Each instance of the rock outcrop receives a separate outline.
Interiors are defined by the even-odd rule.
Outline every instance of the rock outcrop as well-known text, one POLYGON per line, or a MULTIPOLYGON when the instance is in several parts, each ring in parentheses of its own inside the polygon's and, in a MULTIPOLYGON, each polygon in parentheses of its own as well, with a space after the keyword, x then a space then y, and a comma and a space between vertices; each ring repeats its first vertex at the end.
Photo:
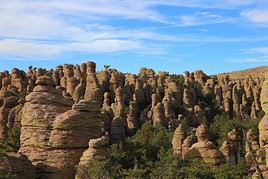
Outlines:
POLYGON ((37 77, 36 86, 32 92, 26 98, 26 102, 22 110, 21 131, 21 138, 20 136, 21 146, 19 152, 26 155, 31 160, 33 164, 37 169, 37 176, 41 177, 46 178, 53 176, 55 169, 51 166, 49 162, 54 163, 51 159, 56 154, 52 154, 51 148, 49 142, 49 138, 51 133, 53 129, 53 124, 57 116, 65 112, 71 108, 71 102, 66 100, 53 86, 53 82, 51 78, 45 76, 37 77))
POLYGON ((202 124, 196 130, 197 142, 192 145, 190 149, 186 152, 184 158, 202 158, 205 163, 216 165, 222 163, 223 159, 223 157, 220 151, 218 151, 214 143, 210 141, 209 142, 208 130, 206 126, 202 124))
POLYGON ((35 169, 31 162, 25 155, 12 153, 8 153, 4 154, 0 154, 0 172, 4 172, 9 174, 17 179, 34 179, 35 177, 35 169))
POLYGON ((3 104, 0 109, 0 139, 5 139, 7 138, 7 134, 8 118, 10 110, 18 104, 18 99, 16 97, 12 96, 5 98, 3 104))
POLYGON ((37 84, 32 93, 29 94, 26 98, 26 102, 23 108, 21 126, 21 147, 19 151, 29 157, 33 164, 37 169, 37 177, 44 178, 73 178, 75 175, 75 165, 77 165, 83 152, 87 147, 87 143, 89 139, 99 137, 101 133, 101 127, 100 110, 94 101, 81 101, 71 107, 72 103, 66 99, 52 86, 53 82, 49 77, 42 76, 37 78, 36 84, 37 84))
POLYGON ((176 129, 173 135, 172 141, 173 153, 179 156, 182 156, 183 152, 183 142, 186 137, 186 133, 184 129, 183 130, 183 126, 181 123, 176 129))
MULTIPOLYGON (((142 68, 139 74, 122 73, 105 65, 103 70, 96 72, 96 63, 89 61, 80 65, 64 64, 50 70, 39 68, 29 67, 27 73, 15 68, 9 71, 0 72, 0 139, 7 139, 8 129, 18 127, 21 131, 21 146, 19 152, 29 158, 36 170, 37 178, 73 178, 75 174, 75 166, 88 160, 102 149, 104 138, 98 138, 106 132, 110 143, 116 143, 122 141, 125 137, 133 135, 143 123, 150 122, 154 125, 162 125, 170 131, 174 133, 172 141, 173 152, 182 159, 195 157, 202 159, 207 163, 215 165, 222 163, 225 159, 226 163, 237 164, 239 151, 245 146, 240 146, 241 140, 234 130, 230 132, 227 139, 218 150, 210 139, 207 127, 202 125, 208 115, 213 118, 216 112, 221 114, 226 113, 230 116, 245 120, 258 120, 262 110, 266 113, 259 125, 259 138, 249 130, 247 137, 252 143, 253 151, 259 161, 263 159, 267 149, 268 137, 268 80, 249 76, 244 79, 234 79, 228 75, 214 76, 209 76, 200 70, 193 72, 186 72, 182 75, 172 75, 167 72, 156 73, 152 69, 142 68), (197 126, 196 134, 187 136, 182 125, 185 121, 194 130, 197 126)), ((250 159, 249 149, 246 145, 246 159, 250 159)), ((248 162, 252 167, 252 163, 248 162)))

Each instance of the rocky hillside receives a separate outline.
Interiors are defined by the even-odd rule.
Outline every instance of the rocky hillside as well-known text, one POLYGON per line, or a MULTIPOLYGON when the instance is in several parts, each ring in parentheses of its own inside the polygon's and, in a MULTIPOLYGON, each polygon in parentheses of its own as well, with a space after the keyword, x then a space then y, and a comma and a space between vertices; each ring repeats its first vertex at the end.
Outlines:
MULTIPOLYGON (((96 64, 91 61, 78 65, 64 64, 51 70, 29 67, 27 72, 15 68, 10 72, 6 71, 0 73, 0 178, 4 178, 1 173, 7 178, 11 174, 21 179, 32 178, 72 179, 87 178, 163 178, 168 175, 170 179, 186 175, 192 178, 219 178, 213 167, 219 168, 220 174, 226 165, 239 168, 242 160, 247 162, 243 164, 242 173, 232 173, 227 175, 244 176, 251 175, 255 172, 256 164, 253 159, 252 153, 256 154, 261 165, 265 160, 265 151, 267 140, 267 126, 265 117, 260 126, 260 141, 258 135, 257 124, 267 106, 266 98, 268 93, 267 83, 261 78, 245 78, 234 81, 227 76, 215 77, 210 77, 202 71, 186 72, 182 75, 171 75, 167 72, 156 73, 153 69, 142 68, 138 74, 126 74, 106 66, 100 71, 96 71, 96 64), (207 173, 200 169, 202 175, 186 168, 193 166, 192 159, 197 159, 204 162, 205 168, 212 168, 207 173), (14 130, 19 132, 14 136, 14 130), (166 174, 169 170, 175 172, 166 174)), ((263 164, 262 171, 267 172, 267 168, 263 164)))
POLYGON ((229 72, 218 74, 215 75, 219 78, 226 75, 229 75, 230 79, 245 79, 249 77, 247 76, 250 76, 255 79, 259 77, 261 78, 267 76, 268 68, 268 66, 263 66, 259 67, 253 68, 237 71, 229 72))

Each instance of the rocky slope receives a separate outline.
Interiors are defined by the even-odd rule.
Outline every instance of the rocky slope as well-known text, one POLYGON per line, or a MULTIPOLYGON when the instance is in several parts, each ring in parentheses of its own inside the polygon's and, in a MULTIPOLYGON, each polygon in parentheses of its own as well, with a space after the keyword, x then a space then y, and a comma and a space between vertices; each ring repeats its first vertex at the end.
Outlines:
MULTIPOLYGON (((74 178, 76 174, 76 166, 81 165, 98 155, 102 155, 107 145, 120 142, 126 137, 134 134, 143 123, 150 122, 154 125, 160 124, 174 133, 172 143, 175 154, 179 155, 182 159, 191 158, 199 158, 212 165, 217 165, 221 163, 237 164, 238 144, 236 131, 229 131, 228 137, 219 150, 210 138, 207 126, 203 124, 205 119, 213 118, 212 114, 216 113, 239 117, 244 120, 255 120, 265 105, 260 99, 263 82, 263 74, 255 72, 253 77, 246 78, 238 75, 232 77, 224 75, 210 77, 200 70, 195 72, 187 72, 182 75, 171 75, 166 72, 155 73, 152 69, 142 68, 138 74, 125 74, 106 66, 102 71, 96 71, 96 64, 90 61, 79 65, 66 64, 57 66, 54 70, 37 69, 30 66, 27 73, 14 68, 10 75, 8 71, 0 73, 0 140, 7 140, 8 130, 16 126, 20 128, 20 141, 21 145, 18 153, 6 156, 0 160, 0 169, 9 172, 15 171, 22 178, 26 178, 21 167, 25 162, 25 168, 33 168, 32 174, 38 178, 74 178), (185 134, 182 124, 183 119, 187 119, 188 125, 196 130, 190 135, 185 134), (230 80, 235 77, 241 80, 230 80), (14 164, 17 159, 18 166, 14 164)), ((257 140, 255 140, 256 146, 261 146, 257 140)))
POLYGON ((262 66, 260 67, 251 68, 247 69, 238 71, 228 72, 217 74, 215 75, 219 78, 223 77, 221 76, 229 75, 230 79, 245 79, 249 77, 250 76, 255 79, 259 77, 263 77, 267 76, 268 68, 268 66, 262 66))

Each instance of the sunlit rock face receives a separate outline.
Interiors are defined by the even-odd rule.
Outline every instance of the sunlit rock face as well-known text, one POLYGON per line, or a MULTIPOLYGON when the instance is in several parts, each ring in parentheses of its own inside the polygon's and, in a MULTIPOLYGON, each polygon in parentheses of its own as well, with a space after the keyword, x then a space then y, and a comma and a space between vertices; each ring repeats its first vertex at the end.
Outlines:
POLYGON ((21 126, 21 146, 19 152, 25 154, 37 169, 37 176, 41 178, 73 178, 75 175, 75 165, 77 165, 83 152, 87 147, 88 140, 91 138, 96 138, 100 136, 101 131, 100 110, 94 102, 86 101, 82 101, 72 106, 72 102, 62 96, 52 85, 53 83, 51 78, 44 76, 37 78, 36 86, 32 92, 26 98, 26 102, 23 108, 21 126))
POLYGON ((198 127, 196 130, 197 142, 192 145, 186 153, 185 152, 184 158, 199 158, 203 159, 204 162, 210 164, 217 165, 223 162, 224 161, 223 156, 220 151, 216 148, 215 144, 209 140, 209 136, 207 127, 203 124, 199 126, 198 127))
MULTIPOLYGON (((172 75, 167 72, 155 73, 152 69, 142 68, 139 74, 126 74, 106 66, 100 71, 96 72, 96 63, 89 61, 80 65, 67 64, 58 66, 53 70, 47 70, 40 68, 34 68, 30 66, 27 73, 17 69, 0 73, 0 139, 7 139, 8 130, 16 126, 21 129, 21 147, 19 152, 27 156, 36 169, 37 178, 73 178, 75 174, 75 166, 90 159, 96 154, 101 153, 103 148, 107 147, 106 138, 100 137, 105 133, 110 143, 117 143, 134 134, 146 122, 166 127, 170 132, 174 132, 172 141, 173 153, 184 159, 195 157, 201 159, 210 164, 216 165, 225 161, 230 164, 237 164, 237 150, 243 146, 238 146, 234 131, 230 131, 226 140, 218 150, 210 138, 207 127, 202 124, 207 116, 216 112, 221 114, 225 112, 232 116, 237 116, 243 119, 257 119, 259 114, 263 109, 268 116, 268 82, 260 78, 256 79, 251 77, 244 79, 233 80, 228 75, 224 75, 219 78, 215 76, 207 76, 203 71, 187 72, 183 75, 172 75), (185 132, 181 122, 187 122, 193 133, 185 132), (26 101, 21 104, 20 99, 26 101)), ((260 133, 258 142, 258 135, 249 130, 246 137, 252 141, 253 148, 258 160, 264 158, 268 140, 268 119, 266 115, 259 124, 260 133)), ((250 154, 246 145, 246 159, 250 154)), ((21 157, 11 156, 11 160, 21 157)))

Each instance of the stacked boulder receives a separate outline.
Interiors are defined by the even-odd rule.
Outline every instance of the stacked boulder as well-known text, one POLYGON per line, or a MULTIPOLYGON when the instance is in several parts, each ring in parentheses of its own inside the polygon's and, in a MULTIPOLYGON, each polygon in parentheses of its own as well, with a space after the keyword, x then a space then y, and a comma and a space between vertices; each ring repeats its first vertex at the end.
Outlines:
POLYGON ((183 142, 186 137, 186 133, 184 129, 183 130, 183 126, 181 123, 176 129, 173 136, 172 141, 173 153, 181 157, 183 154, 183 142))
POLYGON ((237 134, 235 129, 234 129, 228 133, 228 139, 225 141, 223 143, 220 149, 220 150, 225 158, 226 163, 229 164, 237 164, 238 162, 239 151, 240 147, 239 146, 239 142, 237 134))
POLYGON ((59 169, 59 171, 52 177, 59 178, 73 178, 75 173, 75 167, 79 162, 79 160, 84 150, 87 148, 88 140, 92 138, 98 138, 101 134, 101 121, 100 110, 94 101, 85 101, 83 100, 73 105, 72 109, 65 112, 57 116, 53 124, 53 128, 49 138, 49 145, 52 149, 50 157, 51 163, 48 164, 52 167, 59 169))
POLYGON ((46 76, 41 76, 37 78, 36 85, 32 93, 26 96, 26 102, 22 110, 21 131, 20 142, 21 140, 21 146, 19 152, 26 155, 32 162, 36 166, 37 170, 37 176, 47 176, 47 178, 54 174, 55 169, 50 166, 50 157, 54 157, 51 154, 51 148, 49 142, 49 137, 53 129, 53 124, 57 116, 65 112, 71 108, 72 103, 68 101, 53 87, 53 83, 52 79, 46 76))
POLYGON ((223 162, 223 157, 220 151, 218 150, 213 142, 209 141, 209 137, 208 130, 206 126, 202 124, 203 125, 198 126, 198 127, 196 130, 197 142, 193 144, 189 150, 188 150, 184 156, 184 158, 202 158, 204 162, 210 164, 217 165, 223 162))
POLYGON ((75 175, 75 179, 82 179, 82 178, 79 174, 79 170, 85 166, 89 161, 94 159, 98 157, 105 157, 107 150, 106 150, 109 144, 109 137, 106 135, 105 135, 101 137, 96 139, 91 139, 88 144, 88 149, 84 151, 80 159, 80 161, 78 167, 78 172, 76 176, 75 175))
POLYGON ((101 127, 100 110, 94 101, 81 101, 72 107, 72 102, 65 98, 54 88, 52 79, 46 76, 37 77, 36 86, 32 92, 26 98, 26 102, 23 108, 21 126, 21 146, 19 152, 26 155, 36 168, 37 177, 44 178, 73 178, 75 175, 75 165, 77 165, 83 152, 87 147, 87 143, 89 139, 99 137, 101 133, 101 127))

